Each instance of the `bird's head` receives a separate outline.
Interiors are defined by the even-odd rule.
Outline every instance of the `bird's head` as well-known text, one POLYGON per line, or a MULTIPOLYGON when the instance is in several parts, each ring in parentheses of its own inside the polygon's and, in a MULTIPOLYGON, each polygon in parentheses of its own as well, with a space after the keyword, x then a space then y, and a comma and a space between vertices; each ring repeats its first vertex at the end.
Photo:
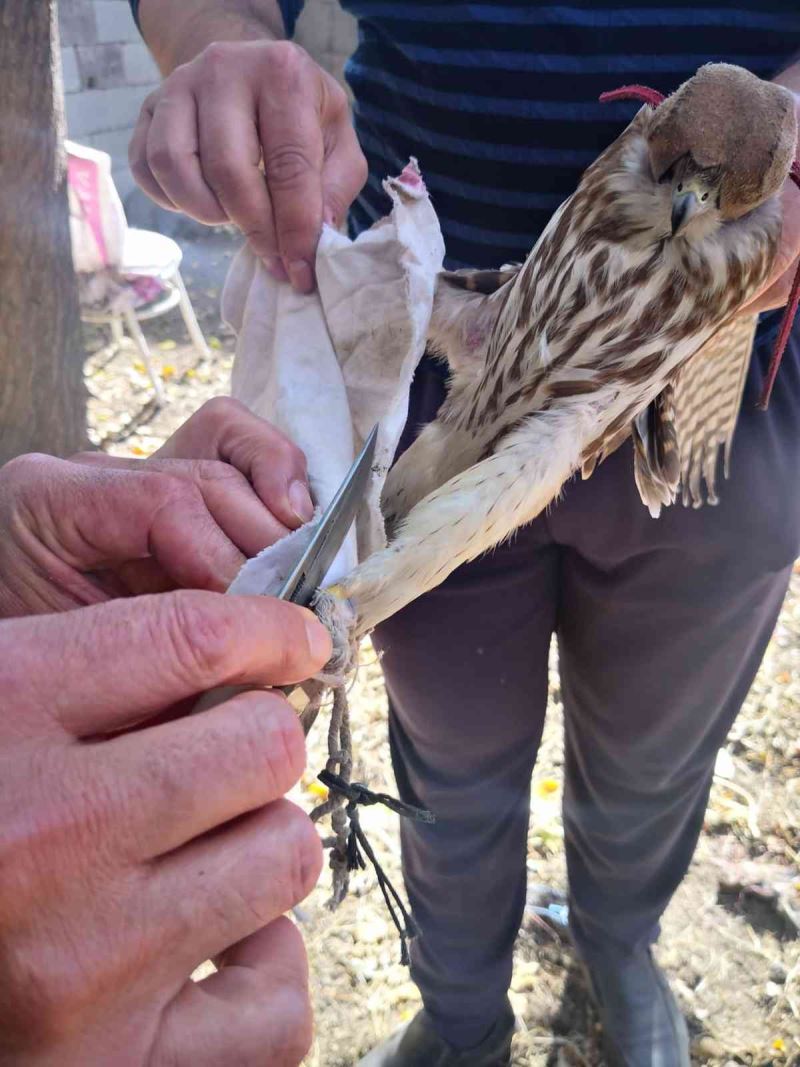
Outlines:
POLYGON ((661 180, 669 185, 670 195, 670 229, 673 237, 695 234, 715 228, 721 220, 721 202, 722 170, 720 166, 702 167, 688 154, 680 158, 661 180))
POLYGON ((797 133, 794 96, 787 89, 759 78, 744 69, 728 64, 707 64, 653 111, 646 132, 647 150, 652 173, 657 182, 670 186, 670 229, 674 236, 697 234, 748 214, 776 194, 786 180, 795 152, 797 133))

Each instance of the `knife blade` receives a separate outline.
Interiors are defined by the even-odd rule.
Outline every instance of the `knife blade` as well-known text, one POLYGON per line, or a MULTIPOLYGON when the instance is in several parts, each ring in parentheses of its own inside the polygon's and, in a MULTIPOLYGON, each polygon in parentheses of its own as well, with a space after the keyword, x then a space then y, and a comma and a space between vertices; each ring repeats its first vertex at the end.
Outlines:
POLYGON ((342 545, 352 525, 365 494, 374 458, 378 429, 377 423, 368 436, 362 449, 320 520, 308 546, 298 561, 278 594, 278 598, 306 607, 310 604, 342 545))

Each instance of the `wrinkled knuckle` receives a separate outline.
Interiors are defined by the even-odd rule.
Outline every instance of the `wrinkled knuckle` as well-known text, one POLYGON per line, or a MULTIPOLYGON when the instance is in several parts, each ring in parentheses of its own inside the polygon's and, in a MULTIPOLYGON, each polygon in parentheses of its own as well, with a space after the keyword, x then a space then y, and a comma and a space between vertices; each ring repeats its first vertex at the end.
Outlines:
POLYGON ((240 417, 247 409, 243 403, 231 397, 217 396, 206 401, 191 418, 195 420, 203 419, 203 421, 209 419, 215 423, 224 424, 231 422, 240 417))
POLYGON ((37 453, 28 453, 12 459, 5 464, 0 469, 3 479, 8 482, 19 481, 24 484, 48 474, 61 465, 62 462, 49 455, 37 453))
POLYGON ((142 110, 150 111, 154 110, 161 98, 163 91, 163 86, 160 85, 150 92, 144 99, 142 105, 142 110))
POLYGON ((277 431, 271 447, 271 461, 273 466, 283 469, 293 470, 297 469, 305 472, 307 465, 305 453, 296 444, 277 431))
POLYGON ((195 470, 200 480, 205 482, 224 483, 223 488, 246 488, 248 484, 246 477, 235 467, 223 460, 204 459, 195 461, 195 470))
POLYGON ((141 483, 143 490, 174 512, 178 510, 193 511, 202 503, 202 496, 198 487, 185 477, 160 470, 149 469, 138 473, 147 481, 141 483))
POLYGON ((149 167, 154 172, 171 170, 174 166, 176 161, 176 156, 172 147, 168 142, 162 141, 157 141, 154 143, 152 137, 148 141, 146 149, 146 160, 149 167))
POLYGON ((304 149, 300 145, 285 144, 270 150, 265 157, 264 163, 267 180, 271 185, 286 186, 292 186, 313 168, 304 149))
POLYGON ((209 687, 219 680, 228 659, 231 642, 231 621, 222 597, 191 591, 179 591, 164 598, 169 614, 166 627, 166 633, 169 644, 168 652, 180 676, 191 686, 196 686, 198 690, 209 687))
POLYGON ((237 47, 235 43, 222 41, 216 41, 209 44, 203 51, 198 58, 207 71, 213 74, 219 72, 227 75, 232 62, 236 62, 237 47))
POLYGON ((205 152, 202 160, 203 172, 213 190, 234 190, 240 186, 241 162, 234 157, 205 152))
POLYGON ((151 137, 148 141, 145 152, 147 165, 157 180, 163 175, 169 175, 175 171, 177 162, 175 154, 170 144, 163 141, 156 141, 151 137))
POLYGON ((307 464, 307 459, 303 450, 293 442, 285 438, 288 446, 288 456, 293 465, 296 465, 305 471, 307 464))
POLYGON ((271 256, 278 252, 273 232, 259 227, 242 228, 242 234, 248 242, 250 247, 257 256, 271 256))
POLYGON ((151 94, 155 102, 159 102, 163 99, 171 98, 174 93, 182 94, 187 91, 191 91, 195 80, 195 71, 192 62, 188 61, 175 67, 160 87, 151 94))
POLYGON ((291 84, 308 69, 309 57, 303 48, 291 41, 286 40, 274 42, 269 51, 269 61, 271 74, 281 82, 291 84))

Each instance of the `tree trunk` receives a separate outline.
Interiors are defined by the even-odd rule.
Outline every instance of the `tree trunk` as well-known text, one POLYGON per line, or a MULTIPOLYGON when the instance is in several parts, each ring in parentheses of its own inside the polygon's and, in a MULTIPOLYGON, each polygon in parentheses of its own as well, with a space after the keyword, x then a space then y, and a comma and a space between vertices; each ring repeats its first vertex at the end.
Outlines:
POLYGON ((83 356, 76 277, 72 266, 64 146, 64 120, 56 0, 0 0, 0 464, 23 451, 37 450, 64 455, 86 446, 86 396, 82 375, 83 356))

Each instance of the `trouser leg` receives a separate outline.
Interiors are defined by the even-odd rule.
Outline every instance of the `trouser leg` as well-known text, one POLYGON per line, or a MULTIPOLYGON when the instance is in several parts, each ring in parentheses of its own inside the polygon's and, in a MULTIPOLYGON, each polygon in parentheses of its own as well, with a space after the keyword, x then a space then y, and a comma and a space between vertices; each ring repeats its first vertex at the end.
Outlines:
POLYGON ((547 658, 555 611, 557 569, 555 548, 530 546, 530 533, 511 546, 458 572, 441 587, 417 601, 379 628, 375 643, 381 648, 390 702, 390 738, 392 758, 401 797, 434 811, 438 822, 431 826, 401 820, 403 864, 407 892, 421 937, 411 945, 412 975, 442 1036, 457 1047, 476 1044, 501 1012, 511 975, 513 946, 524 908, 526 885, 526 841, 531 773, 542 731, 547 695, 547 658))
POLYGON ((688 868, 703 821, 716 755, 749 689, 774 626, 788 582, 788 571, 749 582, 728 594, 704 599, 702 616, 690 623, 670 600, 675 593, 691 596, 692 575, 667 582, 670 560, 657 555, 614 577, 614 607, 605 600, 605 575, 592 575, 583 561, 566 562, 563 594, 564 620, 560 642, 566 737, 565 829, 573 932, 582 951, 633 950, 656 938, 658 920, 688 868), (642 606, 648 601, 654 614, 650 616, 642 606), (659 603, 657 589, 667 594, 659 603))
POLYGON ((767 351, 757 351, 734 447, 731 479, 720 486, 721 505, 696 511, 674 507, 652 521, 634 494, 630 453, 620 452, 584 486, 571 486, 552 520, 553 535, 564 547, 558 639, 566 724, 565 831, 574 934, 583 953, 633 950, 656 937, 658 920, 689 864, 702 825, 716 754, 750 687, 775 624, 800 538, 800 362, 794 341, 768 416, 754 410, 767 351))

